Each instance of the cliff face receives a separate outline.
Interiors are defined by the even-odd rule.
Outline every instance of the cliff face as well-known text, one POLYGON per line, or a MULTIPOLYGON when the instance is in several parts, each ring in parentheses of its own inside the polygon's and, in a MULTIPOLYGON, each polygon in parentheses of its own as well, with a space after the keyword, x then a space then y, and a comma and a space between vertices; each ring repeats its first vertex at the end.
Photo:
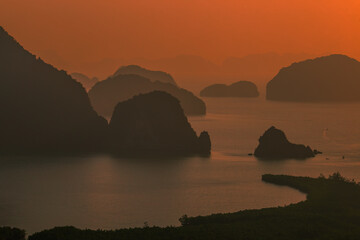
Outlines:
POLYGON ((284 101, 320 102, 353 101, 360 101, 360 63, 356 60, 343 55, 332 55, 323 57, 292 64, 291 66, 281 69, 279 73, 267 84, 267 99, 271 100, 284 101))
POLYGON ((154 71, 146 69, 136 65, 129 65, 127 66, 123 66, 118 69, 113 76, 114 77, 120 75, 126 75, 133 74, 141 76, 148 79, 153 82, 157 82, 157 81, 165 83, 169 83, 174 85, 176 86, 177 85, 175 81, 171 75, 165 72, 159 71, 154 71))
POLYGON ((2 152, 7 151, 26 152, 33 151, 37 152, 56 151, 62 152, 67 151, 77 151, 92 150, 99 145, 107 130, 107 122, 93 110, 86 92, 82 86, 63 71, 58 70, 28 52, 13 39, 4 29, 0 27, 0 107, 2 116, 0 120, 0 148, 2 152))
POLYGON ((303 145, 290 143, 286 137, 283 131, 279 130, 274 127, 270 127, 259 139, 259 144, 255 151, 254 156, 265 159, 282 159, 289 158, 302 159, 316 156, 315 155, 314 152, 308 145, 307 147, 303 145))
POLYGON ((203 89, 199 94, 203 97, 258 97, 259 93, 257 87, 254 83, 247 81, 240 81, 229 85, 221 84, 217 84, 211 85, 203 89))
POLYGON ((124 101, 138 94, 144 93, 148 93, 155 90, 164 91, 179 99, 181 105, 187 115, 202 115, 206 114, 206 107, 204 102, 189 91, 177 87, 172 84, 159 82, 153 82, 146 78, 136 75, 118 75, 118 76, 109 78, 96 84, 89 92, 89 96, 93 105, 95 110, 100 114, 107 117, 111 116, 117 103, 124 101))
POLYGON ((207 133, 203 133, 199 139, 187 119, 177 99, 168 93, 159 91, 155 91, 147 94, 141 94, 121 103, 116 106, 109 125, 109 142, 110 148, 113 152, 121 154, 160 154, 171 155, 206 154, 210 153, 211 144, 210 139, 207 133))

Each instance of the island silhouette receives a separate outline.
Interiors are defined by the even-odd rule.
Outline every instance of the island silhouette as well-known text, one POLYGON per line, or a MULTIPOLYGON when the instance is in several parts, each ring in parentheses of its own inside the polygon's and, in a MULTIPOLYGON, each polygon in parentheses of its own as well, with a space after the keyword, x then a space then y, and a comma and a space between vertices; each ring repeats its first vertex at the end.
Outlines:
POLYGON ((360 62, 347 56, 338 54, 325 56, 296 63, 281 69, 277 75, 267 84, 266 93, 267 100, 304 102, 335 102, 360 101, 360 62))
POLYGON ((284 132, 272 126, 267 130, 265 132, 259 139, 259 144, 255 150, 254 155, 261 159, 284 159, 288 158, 303 159, 313 157, 320 152, 316 150, 313 151, 309 146, 305 146, 301 144, 294 144, 289 142, 284 132))
POLYGON ((165 92, 159 91, 155 91, 145 94, 141 94, 123 102, 117 103, 109 125, 109 129, 111 150, 115 153, 124 153, 146 155, 159 155, 159 153, 166 155, 183 155, 196 154, 209 155, 211 147, 210 137, 207 132, 202 132, 199 138, 188 121, 178 99, 165 92))
POLYGON ((136 95, 143 93, 147 93, 155 90, 168 92, 170 94, 179 99, 181 105, 187 115, 206 115, 206 106, 203 100, 202 100, 189 91, 178 87, 174 84, 157 81, 154 82, 147 78, 133 74, 129 74, 127 75, 117 75, 97 83, 89 92, 89 97, 94 108, 100 115, 107 117, 112 115, 113 110, 117 103, 131 98, 136 95))
POLYGON ((119 0, 0 0, 0 240, 360 240, 360 0, 325 0, 319 1, 289 0, 213 0, 137 0, 133 1, 119 0))
POLYGON ((239 81, 230 85, 220 84, 214 84, 204 88, 200 93, 200 96, 205 97, 258 97, 259 93, 257 87, 254 83, 247 81, 239 81))

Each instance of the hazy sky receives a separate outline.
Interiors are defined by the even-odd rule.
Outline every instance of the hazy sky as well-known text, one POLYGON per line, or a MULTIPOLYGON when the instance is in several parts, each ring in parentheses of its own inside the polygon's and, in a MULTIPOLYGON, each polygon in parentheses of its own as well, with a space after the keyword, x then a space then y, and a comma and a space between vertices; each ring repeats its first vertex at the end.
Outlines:
POLYGON ((241 56, 252 53, 275 52, 281 53, 296 52, 319 53, 329 52, 344 53, 356 58, 360 58, 360 0, 130 0, 126 1, 120 0, 0 0, 0 24, 26 48, 33 52, 46 51, 56 53, 68 61, 95 61, 107 58, 132 58, 136 57, 157 58, 186 54, 200 55, 211 60, 221 60, 229 56, 241 56))

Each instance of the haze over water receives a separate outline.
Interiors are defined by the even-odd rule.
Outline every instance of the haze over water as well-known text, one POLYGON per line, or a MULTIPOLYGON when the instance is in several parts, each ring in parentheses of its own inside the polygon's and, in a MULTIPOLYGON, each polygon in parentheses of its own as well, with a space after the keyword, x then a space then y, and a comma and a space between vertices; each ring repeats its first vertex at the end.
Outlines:
POLYGON ((348 178, 354 178, 359 182, 360 160, 360 112, 353 109, 359 109, 360 103, 335 104, 283 103, 266 101, 262 99, 205 99, 209 113, 204 117, 190 117, 191 124, 198 133, 203 130, 209 131, 214 146, 211 158, 194 157, 181 159, 117 159, 110 156, 56 157, 0 157, 0 225, 8 225, 23 228, 29 233, 56 226, 71 225, 82 228, 105 229, 142 226, 146 221, 150 226, 178 225, 178 218, 185 214, 192 216, 284 205, 304 200, 305 195, 295 190, 261 182, 261 175, 265 173, 298 175, 315 177, 322 173, 326 175, 338 171, 348 178), (254 151, 259 136, 272 125, 284 130, 289 140, 295 143, 304 143, 325 153, 309 160, 261 161, 247 154, 254 151))

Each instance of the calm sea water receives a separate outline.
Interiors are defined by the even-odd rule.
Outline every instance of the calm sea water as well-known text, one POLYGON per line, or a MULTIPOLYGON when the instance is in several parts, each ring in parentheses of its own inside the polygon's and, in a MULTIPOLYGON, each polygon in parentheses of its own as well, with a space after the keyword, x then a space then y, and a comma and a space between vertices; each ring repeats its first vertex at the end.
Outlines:
POLYGON ((213 144, 213 155, 209 158, 195 157, 191 158, 154 160, 116 159, 106 155, 86 157, 8 157, 0 159, 0 225, 8 225, 22 228, 31 233, 56 226, 73 225, 80 228, 109 229, 144 226, 144 222, 157 226, 179 225, 178 218, 185 214, 192 216, 284 205, 304 200, 306 195, 287 187, 281 187, 261 182, 261 175, 265 173, 317 176, 322 173, 326 175, 339 170, 343 175, 360 181, 360 104, 306 104, 267 102, 261 99, 206 99, 209 114, 205 117, 191 117, 190 121, 196 131, 209 130, 213 144), (272 125, 284 130, 290 141, 307 144, 325 153, 309 160, 261 161, 247 155, 255 150, 259 136, 272 125))

